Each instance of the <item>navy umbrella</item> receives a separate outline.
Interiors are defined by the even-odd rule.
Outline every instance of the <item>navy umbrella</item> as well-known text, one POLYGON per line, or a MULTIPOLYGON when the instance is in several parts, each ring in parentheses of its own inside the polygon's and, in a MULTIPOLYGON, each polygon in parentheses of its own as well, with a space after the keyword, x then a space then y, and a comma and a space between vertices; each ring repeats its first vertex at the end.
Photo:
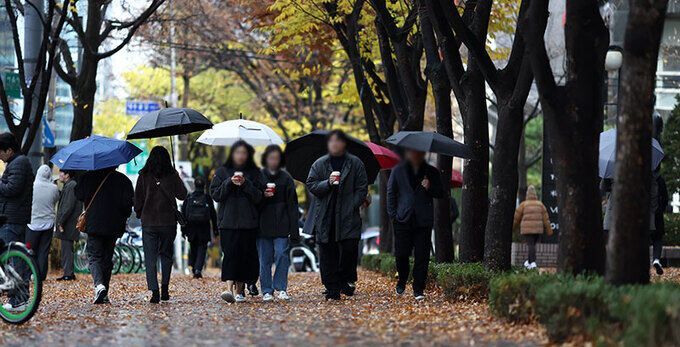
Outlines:
MULTIPOLYGON (((610 129, 600 134, 599 153, 599 176, 603 178, 613 178, 615 172, 616 150, 616 129, 610 129)), ((651 171, 655 170, 660 164, 665 155, 662 147, 656 139, 652 139, 651 148, 652 153, 651 164, 651 171)))
POLYGON ((403 148, 426 152, 431 152, 454 157, 452 156, 468 159, 472 158, 472 153, 468 146, 438 133, 421 131, 401 131, 389 137, 386 142, 397 146, 403 148))
MULTIPOLYGON (((301 182, 305 182, 309 173, 312 164, 319 158, 328 153, 326 144, 328 131, 322 130, 317 130, 305 135, 304 135, 289 142, 286 146, 285 154, 286 158, 286 169, 291 175, 295 179, 301 182)), ((365 167, 369 184, 375 181, 380 170, 380 166, 378 161, 370 148, 361 140, 348 136, 347 151, 356 156, 363 162, 365 167)))
POLYGON ((113 167, 130 162, 135 157, 143 151, 129 142, 95 135, 87 138, 75 141, 60 150, 49 160, 62 170, 82 170, 89 171, 113 167))
POLYGON ((211 129, 214 124, 199 112, 195 110, 187 108, 166 108, 142 116, 128 133, 127 138, 132 139, 152 138, 185 134, 211 129))

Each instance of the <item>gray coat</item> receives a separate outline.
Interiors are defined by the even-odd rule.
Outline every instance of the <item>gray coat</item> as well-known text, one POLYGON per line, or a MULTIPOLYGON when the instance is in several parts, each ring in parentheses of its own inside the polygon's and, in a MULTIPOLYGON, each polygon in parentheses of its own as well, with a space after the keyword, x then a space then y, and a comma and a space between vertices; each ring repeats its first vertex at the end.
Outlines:
POLYGON ((60 232, 58 228, 54 235, 57 238, 64 240, 69 240, 74 241, 78 239, 80 234, 76 227, 78 216, 83 212, 83 203, 76 198, 75 189, 77 184, 75 180, 71 179, 65 183, 61 195, 58 206, 57 215, 57 226, 63 226, 63 232, 60 232))
MULTIPOLYGON (((340 183, 337 187, 338 191, 335 212, 335 241, 351 239, 360 239, 361 235, 362 222, 360 214, 360 208, 366 198, 368 191, 367 175, 364 165, 360 159, 348 153, 341 170, 341 178, 340 183)), ((329 242, 330 220, 328 213, 330 200, 333 188, 328 180, 332 171, 329 155, 325 155, 314 162, 310 170, 306 183, 308 190, 314 195, 312 211, 314 211, 314 215, 307 218, 313 218, 314 230, 318 241, 324 243, 329 242)))
POLYGON ((15 155, 8 162, 0 180, 0 214, 7 217, 7 223, 12 224, 30 224, 34 174, 32 167, 28 158, 24 155, 15 155))
MULTIPOLYGON (((652 181, 650 187, 650 211, 649 230, 656 230, 655 213, 659 205, 659 187, 656 178, 657 174, 655 172, 652 176, 652 181)), ((605 194, 606 200, 605 211, 603 221, 603 230, 610 230, 613 225, 613 209, 611 188, 613 184, 602 183, 601 188, 605 194)))

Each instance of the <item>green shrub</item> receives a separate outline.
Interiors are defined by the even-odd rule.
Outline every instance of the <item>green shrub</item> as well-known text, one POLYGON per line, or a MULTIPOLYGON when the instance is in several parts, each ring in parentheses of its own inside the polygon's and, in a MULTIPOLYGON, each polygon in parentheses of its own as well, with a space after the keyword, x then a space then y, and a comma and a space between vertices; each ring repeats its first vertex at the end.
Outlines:
POLYGON ((666 233, 664 236, 664 244, 671 246, 680 246, 680 214, 665 214, 665 229, 666 233))
POLYGON ((489 283, 494 273, 488 270, 480 263, 460 264, 462 263, 454 263, 450 264, 435 264, 433 273, 437 283, 444 292, 446 296, 452 299, 481 299, 487 297, 489 283))
POLYGON ((492 279, 489 288, 489 305, 491 310, 496 316, 505 318, 513 322, 528 323, 536 318, 536 291, 549 283, 553 283, 559 281, 559 276, 553 275, 542 275, 534 271, 527 272, 523 271, 519 272, 503 274, 492 279))
POLYGON ((394 257, 392 256, 386 256, 381 259, 379 266, 379 271, 384 274, 388 276, 393 276, 396 272, 396 262, 394 257))
POLYGON ((361 259, 361 266, 367 270, 378 271, 381 258, 381 254, 378 254, 374 255, 363 255, 361 259))

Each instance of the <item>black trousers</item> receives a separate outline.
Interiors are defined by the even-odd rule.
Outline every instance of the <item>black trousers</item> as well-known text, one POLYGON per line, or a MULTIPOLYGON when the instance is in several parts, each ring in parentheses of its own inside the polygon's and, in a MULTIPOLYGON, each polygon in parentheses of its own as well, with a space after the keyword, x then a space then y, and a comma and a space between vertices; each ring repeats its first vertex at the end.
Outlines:
POLYGON ((95 286, 102 284, 109 290, 109 287, 113 265, 112 257, 113 258, 117 236, 112 236, 88 235, 86 248, 88 259, 89 267, 93 280, 95 286))
POLYGON ((414 257, 413 276, 413 290, 415 294, 422 294, 426 285, 430 256, 432 227, 414 227, 408 224, 398 223, 394 223, 394 230, 395 234, 394 245, 395 260, 398 274, 398 282, 400 286, 405 286, 409 278, 410 268, 409 258, 412 253, 414 257))
POLYGON ((259 275, 259 262, 256 241, 257 229, 220 229, 220 241, 223 254, 221 278, 222 281, 232 281, 250 284, 256 283, 259 275))
POLYGON ((651 230, 650 233, 650 242, 652 246, 652 252, 653 258, 654 260, 659 259, 661 258, 663 246, 663 232, 658 230, 651 230))
POLYGON ((161 277, 161 285, 165 287, 169 285, 173 262, 173 248, 176 235, 176 226, 168 226, 164 227, 143 227, 143 248, 145 257, 146 277, 148 289, 152 291, 159 290, 157 274, 157 264, 160 257, 162 279, 161 277))
POLYGON ((320 259, 320 270, 322 283, 329 292, 334 292, 339 291, 345 284, 357 282, 358 249, 359 245, 359 239, 347 239, 349 240, 334 241, 326 243, 319 243, 320 259))
POLYGON ((526 234, 522 236, 525 240, 528 246, 528 262, 531 263, 536 261, 536 242, 537 244, 539 237, 540 239, 540 234, 526 234))
POLYGON ((62 239, 61 242, 61 263, 63 270, 63 276, 74 276, 74 254, 73 249, 74 241, 62 239))
POLYGON ((201 274, 205 265, 207 249, 208 242, 200 240, 195 240, 190 242, 190 246, 188 258, 188 263, 192 270, 194 274, 201 274))
POLYGON ((39 231, 35 231, 28 228, 26 232, 25 242, 30 245, 31 248, 34 252, 34 257, 37 264, 40 277, 43 281, 46 279, 49 268, 48 261, 53 231, 52 229, 39 231))

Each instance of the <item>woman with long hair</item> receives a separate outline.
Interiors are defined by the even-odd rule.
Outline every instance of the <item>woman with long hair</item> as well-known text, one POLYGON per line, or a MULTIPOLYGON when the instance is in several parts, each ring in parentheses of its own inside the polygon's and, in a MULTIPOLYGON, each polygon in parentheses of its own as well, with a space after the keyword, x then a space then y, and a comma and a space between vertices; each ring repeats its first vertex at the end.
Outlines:
POLYGON ((232 145, 227 162, 216 171, 210 187, 210 192, 213 199, 219 203, 218 214, 218 228, 220 232, 220 240, 223 254, 221 280, 227 282, 227 290, 222 293, 221 298, 228 303, 245 301, 245 285, 256 281, 258 276, 259 268, 256 244, 257 231, 259 226, 259 215, 258 206, 262 200, 264 187, 262 176, 253 159, 254 151, 253 147, 244 141, 238 141, 232 145))
POLYGON ((299 238, 298 222, 299 216, 297 195, 293 179, 283 168, 285 164, 283 152, 278 145, 269 145, 262 156, 262 173, 265 180, 266 186, 260 212, 260 226, 257 240, 260 268, 260 282, 264 301, 270 301, 274 299, 274 290, 278 291, 278 300, 290 300, 287 290, 287 280, 290 261, 288 253, 289 241, 295 243, 299 238), (273 277, 271 271, 272 265, 276 265, 273 277))
POLYGON ((134 207, 137 217, 141 220, 143 236, 143 247, 145 259, 147 287, 152 293, 150 303, 157 303, 161 300, 165 301, 169 300, 169 285, 173 259, 173 246, 177 231, 177 205, 175 199, 184 200, 187 195, 187 190, 181 178, 172 165, 168 151, 163 146, 156 146, 151 151, 145 165, 140 171, 136 186, 134 207), (162 277, 160 293, 157 276, 157 264, 160 256, 162 277))

